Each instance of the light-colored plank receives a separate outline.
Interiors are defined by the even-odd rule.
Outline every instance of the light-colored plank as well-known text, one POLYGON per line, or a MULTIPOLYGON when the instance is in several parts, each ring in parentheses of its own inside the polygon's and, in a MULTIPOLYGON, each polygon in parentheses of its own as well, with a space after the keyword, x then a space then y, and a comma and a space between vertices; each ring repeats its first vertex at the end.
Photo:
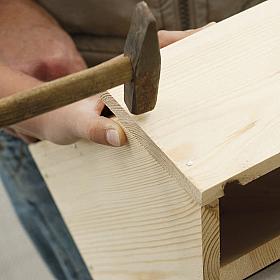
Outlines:
POLYGON ((280 170, 278 169, 250 183, 244 187, 236 183, 229 184, 225 189, 225 196, 220 199, 220 213, 221 235, 221 251, 222 249, 221 260, 222 266, 235 260, 240 258, 240 257, 280 235, 280 190, 279 186, 280 178, 280 170))
POLYGON ((220 219, 221 251, 221 279, 232 279, 236 280, 243 279, 276 261, 280 258, 280 218, 280 190, 279 186, 280 174, 280 169, 278 169, 250 183, 244 187, 236 183, 232 183, 225 188, 225 196, 220 199, 220 219))
MULTIPOLYGON (((253 8, 206 29, 182 41, 168 47, 162 51, 162 73, 160 85, 158 103, 154 111, 141 116, 131 116, 146 134, 175 165, 187 179, 186 189, 193 194, 198 190, 203 195, 196 194, 197 199, 202 199, 202 204, 206 204, 222 196, 222 189, 225 183, 233 179, 237 179, 246 183, 280 166, 280 117, 279 113, 280 101, 279 93, 280 89, 280 19, 279 15, 280 5, 280 0, 270 0, 253 8)), ((123 101, 123 91, 120 87, 110 91, 116 100, 125 108, 123 101)), ((118 115, 119 109, 108 95, 103 98, 112 110, 118 115)))
POLYGON ((232 262, 227 264, 221 268, 221 280, 242 280, 274 262, 279 260, 280 252, 280 235, 272 240, 262 245, 232 262))
POLYGON ((134 136, 129 133, 129 145, 118 149, 82 142, 72 146, 57 146, 46 142, 35 145, 32 150, 39 167, 88 267, 96 280, 143 280, 158 279, 179 280, 184 279, 203 280, 203 270, 201 208, 176 181, 149 153, 134 136))
POLYGON ((202 234, 203 242, 202 240, 203 248, 203 264, 204 280, 215 280, 220 279, 220 229, 219 206, 219 202, 218 200, 213 203, 202 208, 202 234))
POLYGON ((128 134, 128 145, 118 149, 82 142, 74 146, 60 147, 45 142, 33 146, 32 151, 69 228, 92 274, 98 280, 198 279, 216 279, 219 274, 217 262, 219 255, 219 220, 217 206, 212 209, 208 204, 223 196, 223 187, 226 182, 236 179, 246 183, 280 166, 280 117, 279 113, 280 101, 279 95, 280 89, 280 19, 279 15, 280 1, 272 0, 207 29, 167 48, 162 51, 163 68, 160 86, 159 101, 154 111, 140 116, 130 116, 124 109, 122 88, 111 90, 113 97, 106 93, 101 97, 118 118, 128 134))
POLYGON ((280 270, 280 261, 277 262, 271 265, 265 269, 262 270, 262 271, 255 274, 246 280, 279 280, 280 270))

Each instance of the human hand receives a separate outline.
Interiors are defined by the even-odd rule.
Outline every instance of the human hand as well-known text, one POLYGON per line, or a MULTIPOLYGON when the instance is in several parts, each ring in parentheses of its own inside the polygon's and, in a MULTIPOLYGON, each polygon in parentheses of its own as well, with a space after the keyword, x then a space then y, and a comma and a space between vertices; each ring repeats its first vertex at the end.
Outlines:
MULTIPOLYGON (((34 2, 30 0, 4 0, 0 2, 0 62, 10 68, 2 66, 1 70, 0 85, 1 93, 2 97, 13 93, 39 85, 43 81, 48 81, 85 69, 86 65, 77 50, 70 37, 60 27, 53 18, 34 2), (28 75, 20 75, 19 72, 23 73, 28 75)), ((120 125, 116 123, 113 119, 108 119, 99 115, 105 106, 97 96, 78 102, 60 109, 12 126, 13 133, 25 140, 32 140, 30 136, 40 139, 45 139, 60 144, 67 144, 75 142, 80 138, 85 138, 99 143, 116 146, 123 145, 126 141, 125 134, 120 125)))
POLYGON ((79 71, 86 68, 86 64, 78 52, 72 40, 69 36, 48 13, 32 0, 2 0, 0 3, 0 61, 14 70, 22 72, 43 81, 49 81, 68 74, 79 71))
POLYGON ((214 22, 212 22, 207 25, 203 27, 195 29, 192 29, 184 31, 172 31, 160 30, 158 33, 160 47, 163 48, 171 44, 176 42, 194 34, 216 23, 214 22))
MULTIPOLYGON (((0 2, 2 6, 0 16, 0 48, 0 59, 12 69, 25 73, 38 79, 32 79, 25 75, 18 76, 20 82, 16 83, 13 78, 13 83, 18 85, 16 90, 13 85, 6 90, 9 94, 35 86, 40 84, 39 80, 44 81, 52 80, 57 78, 83 69, 86 67, 84 62, 77 51, 71 39, 58 25, 49 15, 31 0, 14 0, 4 1, 0 2), (1 40, 3 34, 9 35, 7 40, 1 40), (26 80, 31 80, 33 82, 27 82, 28 86, 20 86, 26 84, 26 80), (21 45, 17 45, 20 40, 21 45)), ((12 126, 16 131, 22 135, 26 135, 41 139, 46 139, 58 144, 69 144, 74 142, 81 138, 85 138, 103 144, 118 146, 122 145, 127 141, 121 126, 112 120, 100 116, 102 110, 104 105, 97 96, 95 96, 32 119, 12 126)), ((159 32, 160 43, 161 47, 165 46, 178 40, 197 32, 197 30, 182 32, 177 32, 163 31, 159 32)), ((15 73, 11 73, 10 77, 14 77, 15 73)))
MULTIPOLYGON (((126 143, 126 137, 120 125, 112 119, 100 116, 104 106, 98 96, 94 96, 42 115, 16 124, 11 126, 16 132, 39 139, 44 139, 59 144, 71 144, 82 138, 106 145, 120 146, 126 143)), ((0 93, 2 97, 8 96, 14 93, 30 89, 43 84, 43 82, 39 80, 18 71, 12 71, 9 67, 0 64, 0 93)))
POLYGON ((51 142, 64 145, 74 143, 80 139, 85 139, 105 145, 109 145, 117 147, 126 144, 126 136, 120 125, 111 118, 107 118, 100 115, 105 106, 98 96, 93 96, 51 112, 17 124, 12 126, 17 132, 34 137, 38 139, 51 141, 51 142))
MULTIPOLYGON (((79 138, 85 138, 101 144, 110 144, 114 146, 118 146, 126 142, 126 138, 120 127, 113 122, 109 122, 108 118, 100 117, 100 115, 105 105, 96 97, 91 97, 93 98, 86 99, 50 113, 46 119, 44 127, 45 129, 45 138, 49 139, 53 142, 60 143, 70 143, 75 141, 79 138), (55 122, 58 127, 58 133, 54 133, 50 126, 53 122, 53 119, 57 119, 62 121, 55 122), (68 122, 64 121, 66 115, 68 120, 68 122), (64 130, 64 134, 60 132, 64 130)), ((160 31, 159 34, 160 43, 161 47, 165 46, 191 35, 206 27, 194 30, 182 31, 160 31)), ((207 27, 214 23, 210 23, 207 27)))

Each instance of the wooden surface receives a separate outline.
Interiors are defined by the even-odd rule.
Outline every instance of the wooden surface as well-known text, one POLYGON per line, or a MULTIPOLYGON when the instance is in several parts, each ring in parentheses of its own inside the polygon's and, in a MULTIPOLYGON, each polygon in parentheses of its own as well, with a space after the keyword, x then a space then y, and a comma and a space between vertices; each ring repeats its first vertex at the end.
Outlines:
POLYGON ((44 142, 33 146, 32 151, 51 192, 90 271, 95 280, 168 280, 179 280, 184 279, 203 280, 203 268, 201 208, 176 181, 149 153, 141 144, 138 138, 128 132, 130 145, 120 148, 104 147, 100 145, 83 142, 70 146, 59 146, 44 142))
MULTIPOLYGON (((279 260, 280 252, 280 236, 279 236, 260 246, 235 260, 223 266, 221 270, 221 280, 238 280, 244 279, 249 276, 263 268, 273 263, 274 262, 279 260)), ((280 278, 280 274, 273 279, 277 280, 280 278)), ((264 277, 261 279, 265 279, 264 277)))
POLYGON ((245 186, 239 185, 235 182, 226 186, 225 191, 225 196, 220 199, 220 218, 221 262, 221 279, 228 280, 234 280, 243 279, 272 263, 280 259, 280 184, 280 170, 279 168, 274 171, 261 177, 245 186))
MULTIPOLYGON (((279 0, 270 0, 259 6, 209 28, 169 47, 162 51, 163 66, 158 103, 154 111, 137 117, 131 116, 124 109, 122 88, 111 90, 112 96, 106 92, 102 97, 105 102, 116 115, 127 132, 128 145, 118 149, 82 142, 72 146, 60 147, 46 142, 33 145, 32 152, 74 238, 93 276, 98 280, 146 280, 155 279, 182 280, 217 279, 220 273, 231 273, 226 269, 219 272, 217 262, 219 258, 219 227, 217 199, 224 195, 223 188, 226 182, 237 180, 247 183, 280 166, 280 118, 279 114, 280 100, 280 33, 279 0)), ((273 259, 264 254, 265 261, 253 262, 251 252, 267 245, 259 245, 242 256, 247 260, 230 269, 245 268, 249 260, 257 267, 268 265, 273 259)))
MULTIPOLYGON (((168 47, 162 51, 162 73, 157 104, 155 110, 147 114, 132 118, 156 145, 174 164, 187 179, 186 190, 204 204, 210 202, 223 195, 223 187, 225 182, 236 179, 246 183, 280 166, 280 117, 279 113, 280 103, 280 31, 280 0, 270 0, 258 6, 208 28, 182 41, 168 47)), ((124 109, 122 87, 109 91, 124 109)), ((118 115, 120 109, 108 95, 103 98, 112 110, 118 115)))
MULTIPOLYGON (((220 199, 220 209, 221 253, 221 264, 225 265, 237 259, 265 243, 272 240, 280 235, 280 168, 258 179, 253 181, 244 187, 234 182, 225 187, 225 196, 220 199)), ((277 255, 280 259, 280 247, 277 255)))
POLYGON ((280 261, 274 263, 273 264, 259 272, 255 274, 249 278, 246 279, 249 280, 279 280, 280 270, 280 261))
POLYGON ((32 151, 53 196, 95 280, 111 279, 116 280, 137 280, 164 279, 179 280, 191 277, 190 279, 229 279, 238 280, 247 277, 279 259, 280 253, 279 237, 273 237, 279 233, 279 205, 278 170, 254 181, 247 187, 231 185, 221 203, 222 218, 219 222, 219 210, 217 202, 203 207, 194 202, 174 177, 169 174, 166 168, 158 163, 141 143, 143 138, 129 132, 128 136, 130 145, 117 149, 84 142, 69 146, 59 146, 45 142, 34 145, 32 151), (220 254, 220 229, 222 245, 220 254), (220 270, 220 255, 222 262, 220 270), (230 201, 225 203, 224 199, 230 201))
POLYGON ((203 264, 204 280, 215 280, 220 279, 220 236, 220 232, 219 209, 219 201, 217 200, 211 204, 203 207, 202 210, 202 232, 203 260, 203 264))
MULTIPOLYGON (((11 205, 0 181, 0 209, 2 214, 0 218, 1 237, 0 242, 0 251, 5 253, 0 255, 0 278, 10 280, 26 279, 31 280, 54 280, 54 278, 49 272, 46 264, 44 264, 38 253, 34 248, 16 217, 11 205)), ((250 268, 247 272, 253 273, 255 266, 251 261, 256 260, 263 266, 265 260, 273 261, 273 257, 277 243, 274 239, 270 244, 270 247, 266 245, 267 251, 262 249, 265 247, 263 245, 261 251, 263 258, 256 258, 255 252, 247 255, 222 269, 222 274, 225 280, 230 280, 229 276, 235 280, 237 279, 231 276, 234 276, 246 273, 243 268, 244 263, 249 263, 250 268), (268 255, 272 256, 270 258, 264 257, 268 255)), ((280 262, 279 262, 259 273, 251 277, 250 280, 279 280, 280 270, 280 262)))

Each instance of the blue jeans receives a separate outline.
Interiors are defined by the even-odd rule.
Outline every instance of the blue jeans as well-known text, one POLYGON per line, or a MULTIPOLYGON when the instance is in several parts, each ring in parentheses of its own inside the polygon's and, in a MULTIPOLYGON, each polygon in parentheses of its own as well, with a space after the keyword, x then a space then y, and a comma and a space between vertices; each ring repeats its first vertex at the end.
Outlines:
POLYGON ((22 224, 28 234, 56 279, 63 280, 88 280, 92 279, 62 218, 33 160, 25 143, 19 139, 9 135, 0 130, 0 175, 4 184, 11 201, 22 224))

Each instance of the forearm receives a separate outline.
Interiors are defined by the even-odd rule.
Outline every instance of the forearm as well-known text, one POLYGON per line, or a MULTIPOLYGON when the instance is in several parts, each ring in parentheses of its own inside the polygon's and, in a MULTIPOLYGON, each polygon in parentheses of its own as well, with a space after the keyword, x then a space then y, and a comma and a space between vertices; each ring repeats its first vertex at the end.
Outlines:
POLYGON ((35 1, 27 0, 12 0, 6 1, 0 0, 0 61, 11 68, 27 74, 43 81, 47 81, 52 80, 79 70, 86 66, 76 49, 74 44, 71 39, 63 29, 58 24, 54 18, 50 15, 39 5, 35 1), (68 65, 74 65, 72 68, 68 65))
POLYGON ((54 18, 50 15, 38 4, 33 0, 0 0, 0 22, 5 24, 6 23, 16 22, 19 17, 19 13, 20 13, 20 17, 25 17, 28 21, 32 21, 35 25, 38 20, 40 24, 56 23, 57 24, 54 18))
MULTIPOLYGON (((18 22, 18 17, 19 13, 24 16, 25 20, 33 19, 34 16, 30 17, 32 13, 36 15, 40 9, 34 1, 30 0, 0 0, 0 98, 7 96, 19 91, 36 86, 39 82, 38 80, 31 77, 19 71, 13 69, 17 68, 12 66, 8 58, 12 56, 16 58, 21 50, 15 51, 16 48, 12 48, 12 44, 10 43, 12 40, 16 41, 16 33, 13 37, 14 30, 19 30, 18 34, 22 34, 22 32, 26 32, 26 30, 21 30, 22 26, 21 22, 18 22), (33 12, 36 10, 36 13, 33 12)), ((35 22, 36 18, 33 21, 35 22)))
MULTIPOLYGON (((22 42, 27 42, 26 34, 32 30, 23 23, 31 21, 29 27, 40 24, 42 22, 52 22, 52 24, 57 24, 45 13, 44 17, 42 16, 44 12, 41 7, 31 0, 0 0, 0 98, 3 98, 13 94, 39 85, 41 82, 29 75, 23 73, 27 69, 22 62, 21 57, 27 57, 26 54, 25 44, 22 42)), ((39 120, 29 121, 23 126, 19 125, 14 126, 17 130, 17 136, 21 132, 28 131, 28 135, 32 135, 36 136, 33 132, 33 128, 38 125, 39 120)), ((30 40, 30 45, 32 45, 34 41, 30 40)), ((26 63, 24 64, 28 65, 31 63, 26 63)), ((24 137, 26 140, 28 137, 24 137)))

